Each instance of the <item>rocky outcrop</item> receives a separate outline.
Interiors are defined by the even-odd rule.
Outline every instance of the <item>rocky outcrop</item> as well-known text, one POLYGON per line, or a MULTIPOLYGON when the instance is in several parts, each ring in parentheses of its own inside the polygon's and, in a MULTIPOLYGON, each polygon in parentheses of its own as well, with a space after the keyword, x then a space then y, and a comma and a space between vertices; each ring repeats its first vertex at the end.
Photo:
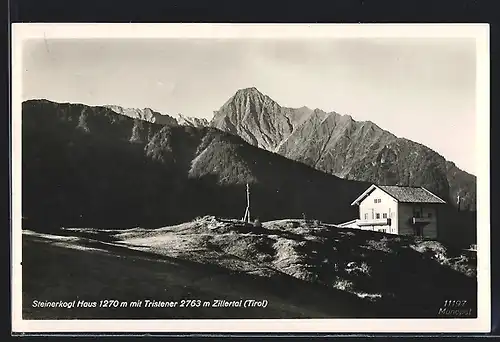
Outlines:
POLYGON ((107 105, 103 106, 110 109, 114 112, 118 114, 124 115, 134 119, 137 119, 153 123, 164 125, 179 125, 176 119, 168 115, 157 112, 149 108, 140 109, 136 108, 124 108, 120 106, 114 105, 107 105))
POLYGON ((178 124, 181 125, 195 127, 204 127, 209 126, 209 124, 208 120, 204 118, 190 117, 185 116, 181 114, 177 114, 176 119, 178 124))

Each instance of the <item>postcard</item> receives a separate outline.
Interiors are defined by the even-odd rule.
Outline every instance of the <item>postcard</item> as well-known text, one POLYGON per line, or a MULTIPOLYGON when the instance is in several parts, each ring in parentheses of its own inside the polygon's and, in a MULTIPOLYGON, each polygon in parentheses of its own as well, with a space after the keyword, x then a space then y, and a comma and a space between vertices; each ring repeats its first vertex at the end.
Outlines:
POLYGON ((12 326, 14 332, 109 332, 220 333, 243 332, 399 333, 489 332, 490 328, 489 109, 489 25, 480 24, 65 24, 17 23, 12 25, 12 326))

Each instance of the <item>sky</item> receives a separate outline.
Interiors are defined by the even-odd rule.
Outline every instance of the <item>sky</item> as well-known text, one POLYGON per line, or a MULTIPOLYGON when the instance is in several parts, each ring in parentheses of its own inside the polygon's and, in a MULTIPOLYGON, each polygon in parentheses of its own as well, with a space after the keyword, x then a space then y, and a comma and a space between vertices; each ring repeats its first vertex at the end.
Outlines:
POLYGON ((178 114, 211 119, 213 115, 239 88, 255 87, 283 106, 316 108, 351 115, 355 121, 369 120, 398 136, 424 144, 458 165, 461 169, 474 174, 477 169, 475 160, 476 92, 476 46, 473 38, 375 38, 259 39, 171 39, 38 39, 25 41, 23 48, 23 75, 22 84, 23 100, 43 98, 59 102, 71 102, 97 105, 116 104, 124 107, 149 108, 165 114, 178 114))

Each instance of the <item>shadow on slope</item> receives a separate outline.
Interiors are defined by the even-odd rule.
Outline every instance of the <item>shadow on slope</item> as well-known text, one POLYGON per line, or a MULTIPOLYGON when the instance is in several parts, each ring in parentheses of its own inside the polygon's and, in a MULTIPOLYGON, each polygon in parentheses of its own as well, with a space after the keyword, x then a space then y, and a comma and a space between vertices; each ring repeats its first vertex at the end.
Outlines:
POLYGON ((275 273, 269 278, 227 270, 216 265, 203 264, 101 243, 96 241, 51 240, 41 237, 23 236, 23 319, 78 319, 173 318, 318 318, 341 317, 364 317, 377 314, 378 308, 346 293, 302 281, 280 273, 275 273), (133 307, 103 308, 32 308, 33 300, 44 301, 66 301, 81 300, 98 302, 104 299, 129 302, 141 300, 144 305, 140 308, 133 307), (268 307, 261 308, 179 307, 181 299, 209 301, 213 303, 214 299, 236 300, 245 299, 268 300, 268 307), (174 308, 148 308, 144 306, 146 299, 161 301, 178 301, 178 306, 174 308))
POLYGON ((76 104, 60 104, 47 101, 28 101, 23 104, 23 212, 25 227, 41 231, 50 231, 62 226, 107 228, 154 227, 188 221, 198 216, 209 214, 220 216, 239 217, 245 210, 245 182, 252 183, 252 215, 267 220, 283 217, 302 217, 303 213, 309 216, 335 223, 351 219, 357 212, 348 204, 369 185, 363 183, 341 180, 275 154, 250 146, 238 137, 211 128, 175 127, 162 126, 119 115, 104 107, 92 107, 76 104))

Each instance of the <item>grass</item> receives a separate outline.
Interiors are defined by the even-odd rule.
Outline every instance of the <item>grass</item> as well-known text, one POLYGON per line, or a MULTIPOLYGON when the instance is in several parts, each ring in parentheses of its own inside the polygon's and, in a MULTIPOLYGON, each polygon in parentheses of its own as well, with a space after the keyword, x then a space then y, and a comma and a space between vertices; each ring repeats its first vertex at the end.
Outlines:
POLYGON ((279 272, 274 272, 268 277, 261 277, 243 269, 234 271, 214 265, 200 263, 94 242, 83 241, 59 242, 26 234, 23 240, 23 319, 81 319, 164 318, 296 318, 329 317, 362 317, 374 313, 374 308, 370 308, 357 298, 339 291, 328 291, 320 286, 295 279, 279 272), (149 299, 165 301, 180 301, 184 299, 199 299, 207 302, 216 299, 236 300, 245 299, 267 300, 270 304, 265 308, 154 308, 79 308, 67 309, 31 307, 33 300, 47 301, 70 301, 75 300, 97 301, 111 299, 128 302, 149 299))
POLYGON ((125 230, 67 229, 57 236, 25 232, 23 251, 23 289, 26 315, 33 318, 43 318, 51 315, 84 318, 108 317, 119 318, 153 317, 158 318, 272 318, 385 317, 435 317, 445 299, 467 300, 476 312, 476 278, 474 262, 457 251, 436 242, 372 232, 338 228, 318 222, 301 220, 286 220, 263 222, 260 228, 207 216, 180 225, 150 230, 138 228, 125 230), (199 298, 203 300, 248 298, 269 300, 270 305, 264 309, 213 308, 173 309, 117 309, 113 312, 93 309, 72 311, 35 310, 28 305, 33 299, 68 300, 75 297, 99 300, 109 297, 128 301, 149 298, 160 300, 174 300, 199 298))

